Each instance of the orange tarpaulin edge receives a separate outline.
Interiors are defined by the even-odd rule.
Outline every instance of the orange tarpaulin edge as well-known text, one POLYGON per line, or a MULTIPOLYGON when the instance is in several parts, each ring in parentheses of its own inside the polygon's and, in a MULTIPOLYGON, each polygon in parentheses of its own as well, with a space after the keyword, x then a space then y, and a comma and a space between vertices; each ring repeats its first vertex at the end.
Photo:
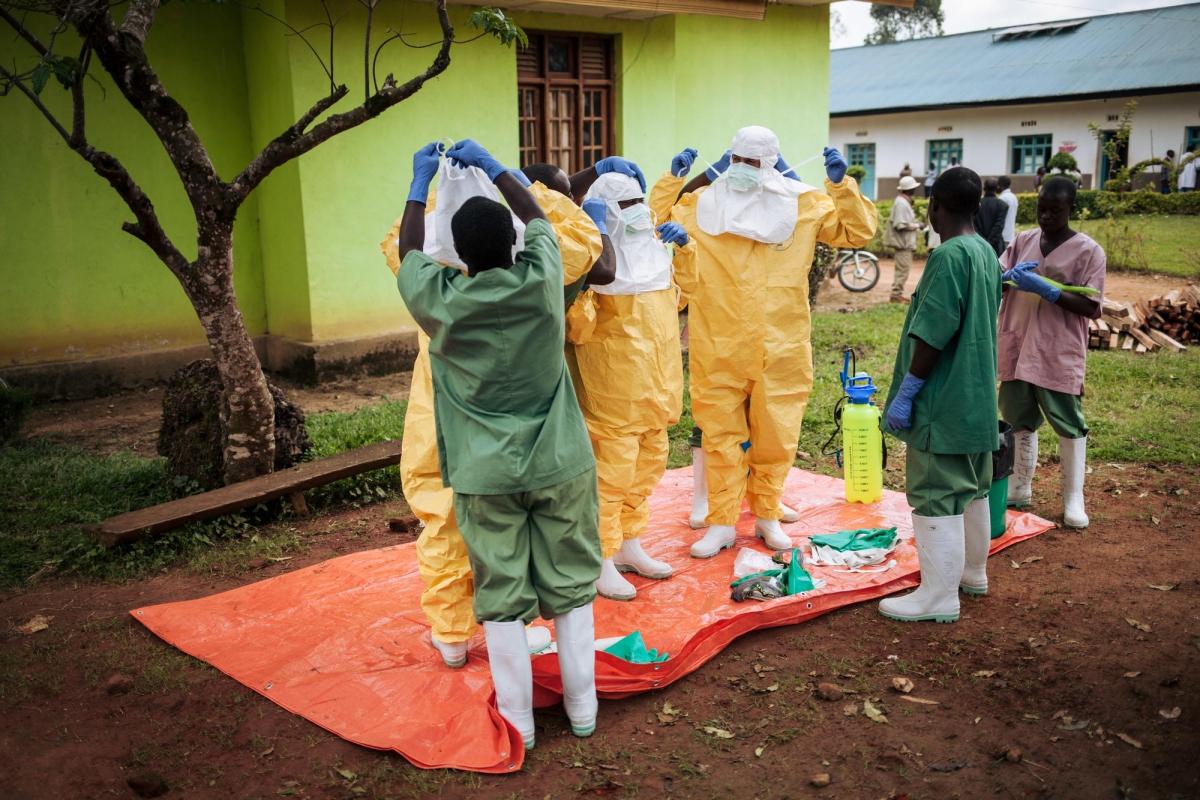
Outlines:
MULTIPOLYGON (((417 766, 503 773, 519 769, 525 756, 521 742, 496 711, 482 636, 473 638, 467 667, 456 671, 445 668, 429 643, 428 628, 418 602, 422 588, 412 543, 352 554, 208 597, 135 609, 132 615, 165 641, 208 663, 276 703, 343 738, 366 747, 395 750, 417 766)), ((687 468, 668 472, 652 496, 650 526, 642 540, 648 552, 671 563, 677 573, 666 582, 631 578, 640 591, 635 602, 596 601, 596 637, 605 638, 640 630, 649 646, 671 654, 668 662, 636 666, 604 653, 597 655, 597 688, 603 698, 617 698, 666 686, 705 664, 738 636, 760 628, 796 624, 844 606, 876 598, 917 585, 918 570, 908 506, 901 493, 887 492, 881 502, 869 506, 845 504, 840 480, 792 469, 784 500, 802 514, 799 522, 782 526, 800 546, 807 535, 867 527, 898 527, 902 540, 895 553, 896 566, 881 573, 856 573, 813 567, 809 572, 827 584, 807 594, 765 602, 731 602, 728 589, 736 550, 746 546, 764 549, 753 535, 753 519, 745 513, 739 523, 737 546, 710 560, 691 559, 687 549, 700 533, 687 528, 692 472, 687 468)), ((557 702, 561 687, 555 655, 534 658, 535 701, 540 707, 557 702)), ((992 542, 992 553, 1054 527, 1034 515, 1009 512, 1006 535, 992 542)))

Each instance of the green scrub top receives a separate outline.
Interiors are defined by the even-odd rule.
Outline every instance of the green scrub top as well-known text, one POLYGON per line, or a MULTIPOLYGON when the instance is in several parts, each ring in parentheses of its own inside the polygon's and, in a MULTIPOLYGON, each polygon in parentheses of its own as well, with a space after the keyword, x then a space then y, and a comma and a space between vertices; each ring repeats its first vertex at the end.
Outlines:
POLYGON ((998 447, 997 370, 997 321, 1001 292, 1000 268, 993 248, 978 235, 956 236, 933 250, 911 300, 902 333, 887 402, 889 406, 910 366, 915 347, 914 336, 942 352, 937 364, 913 404, 912 428, 904 431, 888 431, 917 449, 940 454, 990 453, 998 447))
POLYGON ((586 428, 562 352, 565 338, 563 272, 556 236, 549 222, 538 218, 526 226, 524 247, 511 267, 486 270, 473 277, 444 267, 420 251, 410 251, 404 258, 397 279, 400 292, 419 327, 429 336, 440 469, 443 482, 461 494, 496 495, 538 490, 564 482, 593 468, 595 463, 586 428))

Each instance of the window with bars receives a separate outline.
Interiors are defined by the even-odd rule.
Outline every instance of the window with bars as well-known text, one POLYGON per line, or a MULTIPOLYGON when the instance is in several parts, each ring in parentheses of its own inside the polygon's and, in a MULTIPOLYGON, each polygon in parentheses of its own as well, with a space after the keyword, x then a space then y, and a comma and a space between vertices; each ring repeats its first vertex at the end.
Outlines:
POLYGON ((941 140, 927 140, 927 161, 935 165, 936 172, 938 173, 950 166, 952 158, 957 159, 957 163, 961 165, 963 152, 962 139, 945 139, 941 140))
POLYGON ((1184 145, 1183 153, 1193 152, 1200 149, 1200 126, 1185 126, 1184 145))
POLYGON ((542 162, 555 164, 570 175, 611 154, 614 145, 612 104, 613 100, 612 40, 606 37, 550 32, 531 32, 529 36, 529 47, 517 50, 520 166, 542 162))
POLYGON ((1009 170, 1011 174, 1034 174, 1039 167, 1045 167, 1051 155, 1052 134, 1036 134, 1010 137, 1010 155, 1009 170))

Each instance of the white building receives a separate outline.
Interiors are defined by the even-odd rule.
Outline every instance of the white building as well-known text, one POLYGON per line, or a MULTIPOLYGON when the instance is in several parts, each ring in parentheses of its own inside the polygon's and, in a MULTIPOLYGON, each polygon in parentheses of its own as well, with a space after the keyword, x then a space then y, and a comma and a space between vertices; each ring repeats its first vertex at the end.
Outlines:
POLYGON ((849 162, 868 169, 863 188, 874 196, 889 198, 906 162, 919 179, 933 163, 940 170, 953 158, 984 176, 1012 175, 1015 191, 1032 191, 1036 169, 1058 150, 1070 151, 1077 160, 1085 188, 1101 185, 1111 172, 1108 159, 1087 125, 1094 122, 1110 137, 1128 100, 1138 102, 1124 164, 1200 149, 1200 3, 833 51, 831 62, 830 143, 843 149, 849 162))

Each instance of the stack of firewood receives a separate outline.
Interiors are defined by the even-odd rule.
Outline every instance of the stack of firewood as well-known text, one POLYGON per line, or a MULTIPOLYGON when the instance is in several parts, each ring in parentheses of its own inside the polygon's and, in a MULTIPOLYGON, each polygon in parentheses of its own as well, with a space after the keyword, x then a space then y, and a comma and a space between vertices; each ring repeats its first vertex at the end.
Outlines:
POLYGON ((1174 352, 1185 351, 1187 343, 1200 342, 1200 292, 1194 284, 1154 298, 1129 302, 1107 299, 1103 301, 1101 319, 1089 321, 1089 347, 1093 349, 1119 349, 1142 353, 1163 349, 1174 352))

